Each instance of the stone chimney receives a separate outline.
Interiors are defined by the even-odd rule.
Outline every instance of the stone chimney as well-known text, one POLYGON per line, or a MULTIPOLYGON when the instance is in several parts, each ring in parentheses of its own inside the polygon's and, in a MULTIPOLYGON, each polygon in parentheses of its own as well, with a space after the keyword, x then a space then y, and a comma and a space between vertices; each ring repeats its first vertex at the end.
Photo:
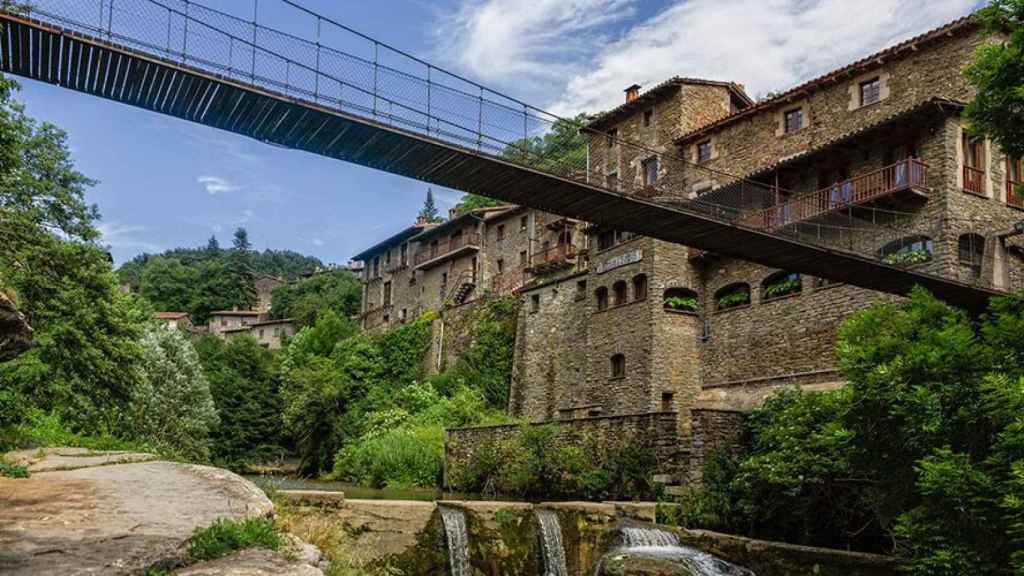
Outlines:
POLYGON ((638 98, 640 92, 641 86, 637 84, 634 84, 625 89, 626 98, 626 102, 628 103, 632 102, 638 98))

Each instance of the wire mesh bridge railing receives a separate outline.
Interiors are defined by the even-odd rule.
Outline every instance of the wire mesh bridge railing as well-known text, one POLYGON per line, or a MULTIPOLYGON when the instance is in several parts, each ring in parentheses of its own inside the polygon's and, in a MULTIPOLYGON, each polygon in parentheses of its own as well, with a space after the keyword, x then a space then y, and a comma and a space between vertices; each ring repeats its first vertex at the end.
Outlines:
POLYGON ((592 130, 579 121, 563 119, 378 41, 328 17, 313 12, 290 0, 252 0, 252 21, 188 0, 33 0, 19 13, 80 33, 102 39, 237 82, 437 140, 476 154, 486 155, 651 202, 697 212, 719 221, 880 259, 878 247, 917 231, 914 217, 855 204, 833 207, 829 217, 796 221, 786 226, 768 226, 750 217, 776 204, 779 188, 707 169, 675 154, 655 150, 592 130), (601 167, 593 167, 587 143, 611 144, 634 155, 656 158, 658 163, 651 178, 611 180, 601 167), (692 197, 678 178, 658 178, 660 174, 685 174, 692 180, 708 178, 721 183, 714 196, 692 197), (269 10, 277 14, 290 13, 289 24, 307 33, 293 34, 260 24, 260 14, 269 10))

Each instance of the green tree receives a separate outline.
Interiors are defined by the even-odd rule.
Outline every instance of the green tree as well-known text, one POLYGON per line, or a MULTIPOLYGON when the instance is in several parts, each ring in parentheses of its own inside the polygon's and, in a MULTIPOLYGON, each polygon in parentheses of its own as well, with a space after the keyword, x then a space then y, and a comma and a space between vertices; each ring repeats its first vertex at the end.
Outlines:
POLYGON ((124 421, 123 410, 143 376, 139 343, 145 310, 119 292, 107 255, 95 245, 100 236, 94 226, 98 211, 84 202, 84 192, 93 182, 75 169, 62 131, 49 124, 39 124, 24 114, 23 106, 13 99, 14 82, 0 79, 0 222, 0 244, 0 275, 8 288, 17 294, 20 308, 35 330, 35 347, 16 359, 0 364, 0 423, 15 424, 31 409, 56 413, 79 431, 117 430, 124 421))
POLYGON ((432 189, 428 188, 424 203, 418 215, 420 220, 429 223, 438 223, 443 221, 443 219, 440 215, 435 203, 432 189))
POLYGON ((348 270, 336 270, 316 274, 303 280, 279 286, 273 290, 271 313, 274 318, 292 318, 297 327, 311 326, 323 312, 330 311, 342 318, 349 318, 359 313, 362 287, 357 275, 348 270))
POLYGON ((219 242, 215 235, 211 235, 207 243, 206 250, 213 254, 218 254, 221 250, 219 242))
POLYGON ((974 129, 991 137, 1008 154, 1018 157, 1024 156, 1024 0, 993 0, 990 4, 975 14, 990 34, 1000 36, 999 41, 985 44, 978 48, 974 63, 966 69, 966 76, 977 92, 975 99, 969 104, 966 113, 974 129))
POLYGON ((195 291, 199 283, 199 271, 195 268, 184 265, 178 260, 161 257, 150 258, 143 269, 139 284, 140 294, 145 298, 159 311, 190 311, 197 295, 195 291))
POLYGON ((144 440, 164 452, 195 460, 205 460, 209 457, 211 444, 210 434, 218 419, 210 389, 198 356, 188 339, 180 331, 168 329, 161 325, 150 325, 141 339, 144 377, 133 390, 130 410, 133 436, 144 440))
POLYGON ((551 129, 543 135, 518 140, 509 145, 502 154, 506 158, 517 161, 542 170, 563 175, 569 175, 586 170, 588 139, 581 130, 593 117, 585 113, 581 113, 571 119, 559 119, 552 124, 551 129))
POLYGON ((240 468, 247 464, 264 462, 281 455, 280 412, 281 406, 277 376, 278 370, 273 354, 259 345, 255 339, 247 337, 234 338, 225 343, 217 336, 207 335, 200 340, 197 347, 219 417, 219 423, 212 430, 212 456, 215 461, 232 468, 240 468))
POLYGON ((226 269, 229 282, 225 287, 229 289, 228 296, 234 306, 244 309, 248 309, 255 305, 257 298, 255 283, 255 275, 252 258, 251 245, 249 241, 247 231, 243 228, 238 228, 234 235, 233 248, 227 256, 226 269))
POLYGON ((494 199, 474 194, 464 194, 455 208, 455 215, 460 216, 475 210, 506 205, 507 203, 494 199))

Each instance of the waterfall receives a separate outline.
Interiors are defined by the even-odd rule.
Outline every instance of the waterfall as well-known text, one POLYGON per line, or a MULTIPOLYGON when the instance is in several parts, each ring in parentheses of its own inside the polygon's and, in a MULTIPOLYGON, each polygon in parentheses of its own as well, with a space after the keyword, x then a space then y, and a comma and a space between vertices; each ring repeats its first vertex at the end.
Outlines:
POLYGON ((439 506, 446 534, 452 576, 469 576, 470 572, 468 545, 468 536, 465 512, 458 509, 439 506))
POLYGON ((561 528, 558 516, 553 510, 537 508, 535 513, 541 528, 544 569, 543 576, 568 576, 565 554, 562 538, 561 528))
MULTIPOLYGON (((756 576, 753 572, 691 547, 683 545, 676 534, 659 528, 639 526, 625 526, 621 528, 621 546, 605 556, 631 556, 655 558, 672 562, 681 566, 687 567, 694 576, 756 576)), ((597 574, 601 571, 602 558, 598 565, 597 574)))

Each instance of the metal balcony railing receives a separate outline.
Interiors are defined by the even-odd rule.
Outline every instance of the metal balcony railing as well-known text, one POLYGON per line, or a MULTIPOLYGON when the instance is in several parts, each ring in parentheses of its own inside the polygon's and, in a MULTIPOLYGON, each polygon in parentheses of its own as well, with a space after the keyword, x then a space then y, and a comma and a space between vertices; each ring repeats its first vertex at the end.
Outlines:
POLYGON ((742 224, 770 231, 791 224, 804 221, 849 207, 866 203, 902 190, 927 188, 927 165, 918 159, 907 159, 867 174, 834 184, 825 188, 791 198, 784 202, 768 208, 753 211, 743 217, 742 224))
POLYGON ((985 195, 985 179, 986 173, 984 170, 965 165, 963 168, 963 189, 968 192, 980 195, 985 195))
POLYGON ((481 240, 479 233, 464 233, 450 238, 445 242, 430 245, 420 250, 416 255, 414 261, 415 265, 419 266, 434 260, 440 259, 464 248, 479 248, 481 240))

